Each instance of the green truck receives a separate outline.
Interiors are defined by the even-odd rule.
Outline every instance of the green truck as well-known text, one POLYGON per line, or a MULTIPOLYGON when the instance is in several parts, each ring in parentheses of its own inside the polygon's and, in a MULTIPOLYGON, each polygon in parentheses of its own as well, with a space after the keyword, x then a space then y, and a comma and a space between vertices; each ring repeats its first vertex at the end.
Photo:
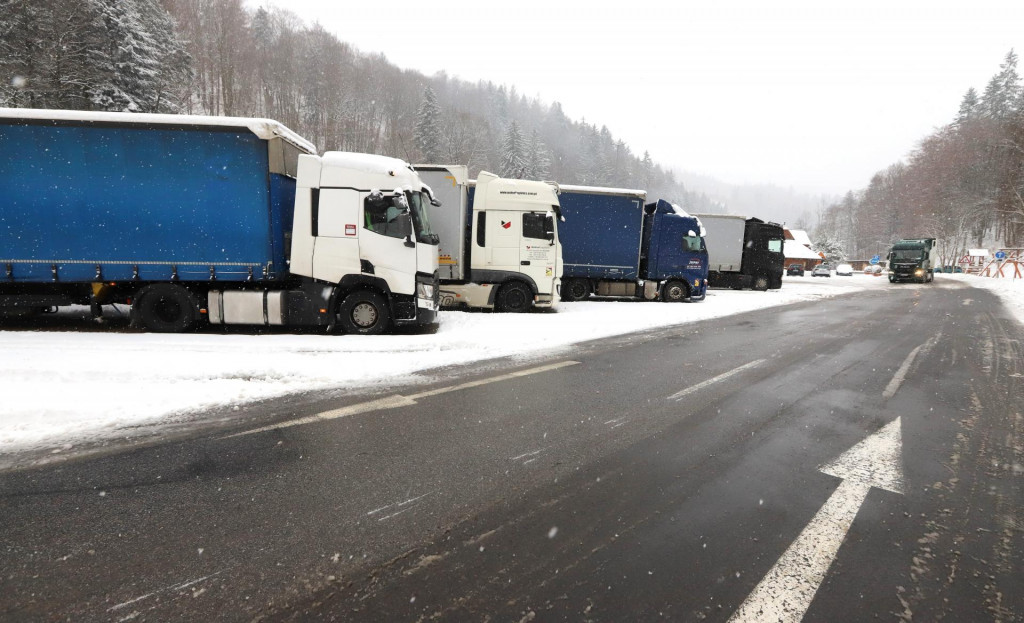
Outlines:
POLYGON ((933 254, 935 247, 936 239, 932 238, 923 239, 903 239, 894 243, 888 255, 888 275, 890 283, 902 281, 913 281, 921 283, 927 283, 934 280, 934 267, 933 254))

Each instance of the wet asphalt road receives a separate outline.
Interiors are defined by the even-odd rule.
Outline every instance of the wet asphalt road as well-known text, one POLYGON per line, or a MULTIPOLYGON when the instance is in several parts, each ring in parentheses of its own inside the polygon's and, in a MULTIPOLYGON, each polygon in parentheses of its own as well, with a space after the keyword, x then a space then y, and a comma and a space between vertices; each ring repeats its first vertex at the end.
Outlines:
POLYGON ((439 373, 431 383, 341 399, 289 402, 227 429, 207 430, 185 439, 49 466, 0 474, 0 621, 161 621, 337 620, 342 621, 727 621, 842 482, 818 469, 899 417, 902 437, 903 494, 875 488, 868 493, 802 620, 1017 621, 1024 619, 1024 577, 1021 538, 1024 503, 1024 366, 1020 328, 987 292, 940 280, 933 284, 896 286, 593 343, 533 361, 504 361, 439 373), (333 410, 340 417, 228 436, 333 410))

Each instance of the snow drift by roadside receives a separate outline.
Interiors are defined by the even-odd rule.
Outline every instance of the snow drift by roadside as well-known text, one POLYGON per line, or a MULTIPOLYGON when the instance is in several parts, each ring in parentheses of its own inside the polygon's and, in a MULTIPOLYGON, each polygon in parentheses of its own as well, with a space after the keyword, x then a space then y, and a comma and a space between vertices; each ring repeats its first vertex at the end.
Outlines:
POLYGON ((507 314, 442 312, 437 334, 369 336, 283 335, 227 335, 212 333, 193 335, 1 331, 0 343, 0 453, 57 446, 61 444, 123 436, 133 427, 181 419, 185 413, 217 406, 234 405, 303 391, 346 388, 363 388, 409 380, 410 374, 437 367, 500 357, 530 355, 584 341, 664 326, 682 324, 878 286, 885 280, 859 275, 852 278, 787 278, 783 290, 764 292, 711 291, 703 303, 683 304, 595 301, 562 304, 557 313, 507 314))

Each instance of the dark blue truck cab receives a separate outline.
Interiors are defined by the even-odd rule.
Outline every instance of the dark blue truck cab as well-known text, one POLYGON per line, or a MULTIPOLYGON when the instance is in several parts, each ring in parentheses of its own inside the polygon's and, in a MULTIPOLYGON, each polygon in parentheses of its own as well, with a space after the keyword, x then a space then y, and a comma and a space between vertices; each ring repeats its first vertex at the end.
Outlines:
POLYGON ((674 205, 662 200, 647 204, 646 191, 561 185, 559 199, 564 220, 559 226, 563 257, 561 296, 562 301, 576 301, 595 295, 669 301, 702 300, 706 292, 708 264, 701 222, 674 205))

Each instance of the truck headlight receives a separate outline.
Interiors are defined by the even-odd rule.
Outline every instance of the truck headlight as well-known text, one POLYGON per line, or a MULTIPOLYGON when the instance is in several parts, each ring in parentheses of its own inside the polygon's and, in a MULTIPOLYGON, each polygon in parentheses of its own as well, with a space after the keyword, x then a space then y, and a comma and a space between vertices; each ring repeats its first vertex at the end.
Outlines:
POLYGON ((924 270, 919 268, 915 270, 915 276, 921 276, 924 274, 924 270))
POLYGON ((418 283, 417 286, 417 295, 421 298, 432 299, 434 294, 434 287, 432 284, 418 283))

